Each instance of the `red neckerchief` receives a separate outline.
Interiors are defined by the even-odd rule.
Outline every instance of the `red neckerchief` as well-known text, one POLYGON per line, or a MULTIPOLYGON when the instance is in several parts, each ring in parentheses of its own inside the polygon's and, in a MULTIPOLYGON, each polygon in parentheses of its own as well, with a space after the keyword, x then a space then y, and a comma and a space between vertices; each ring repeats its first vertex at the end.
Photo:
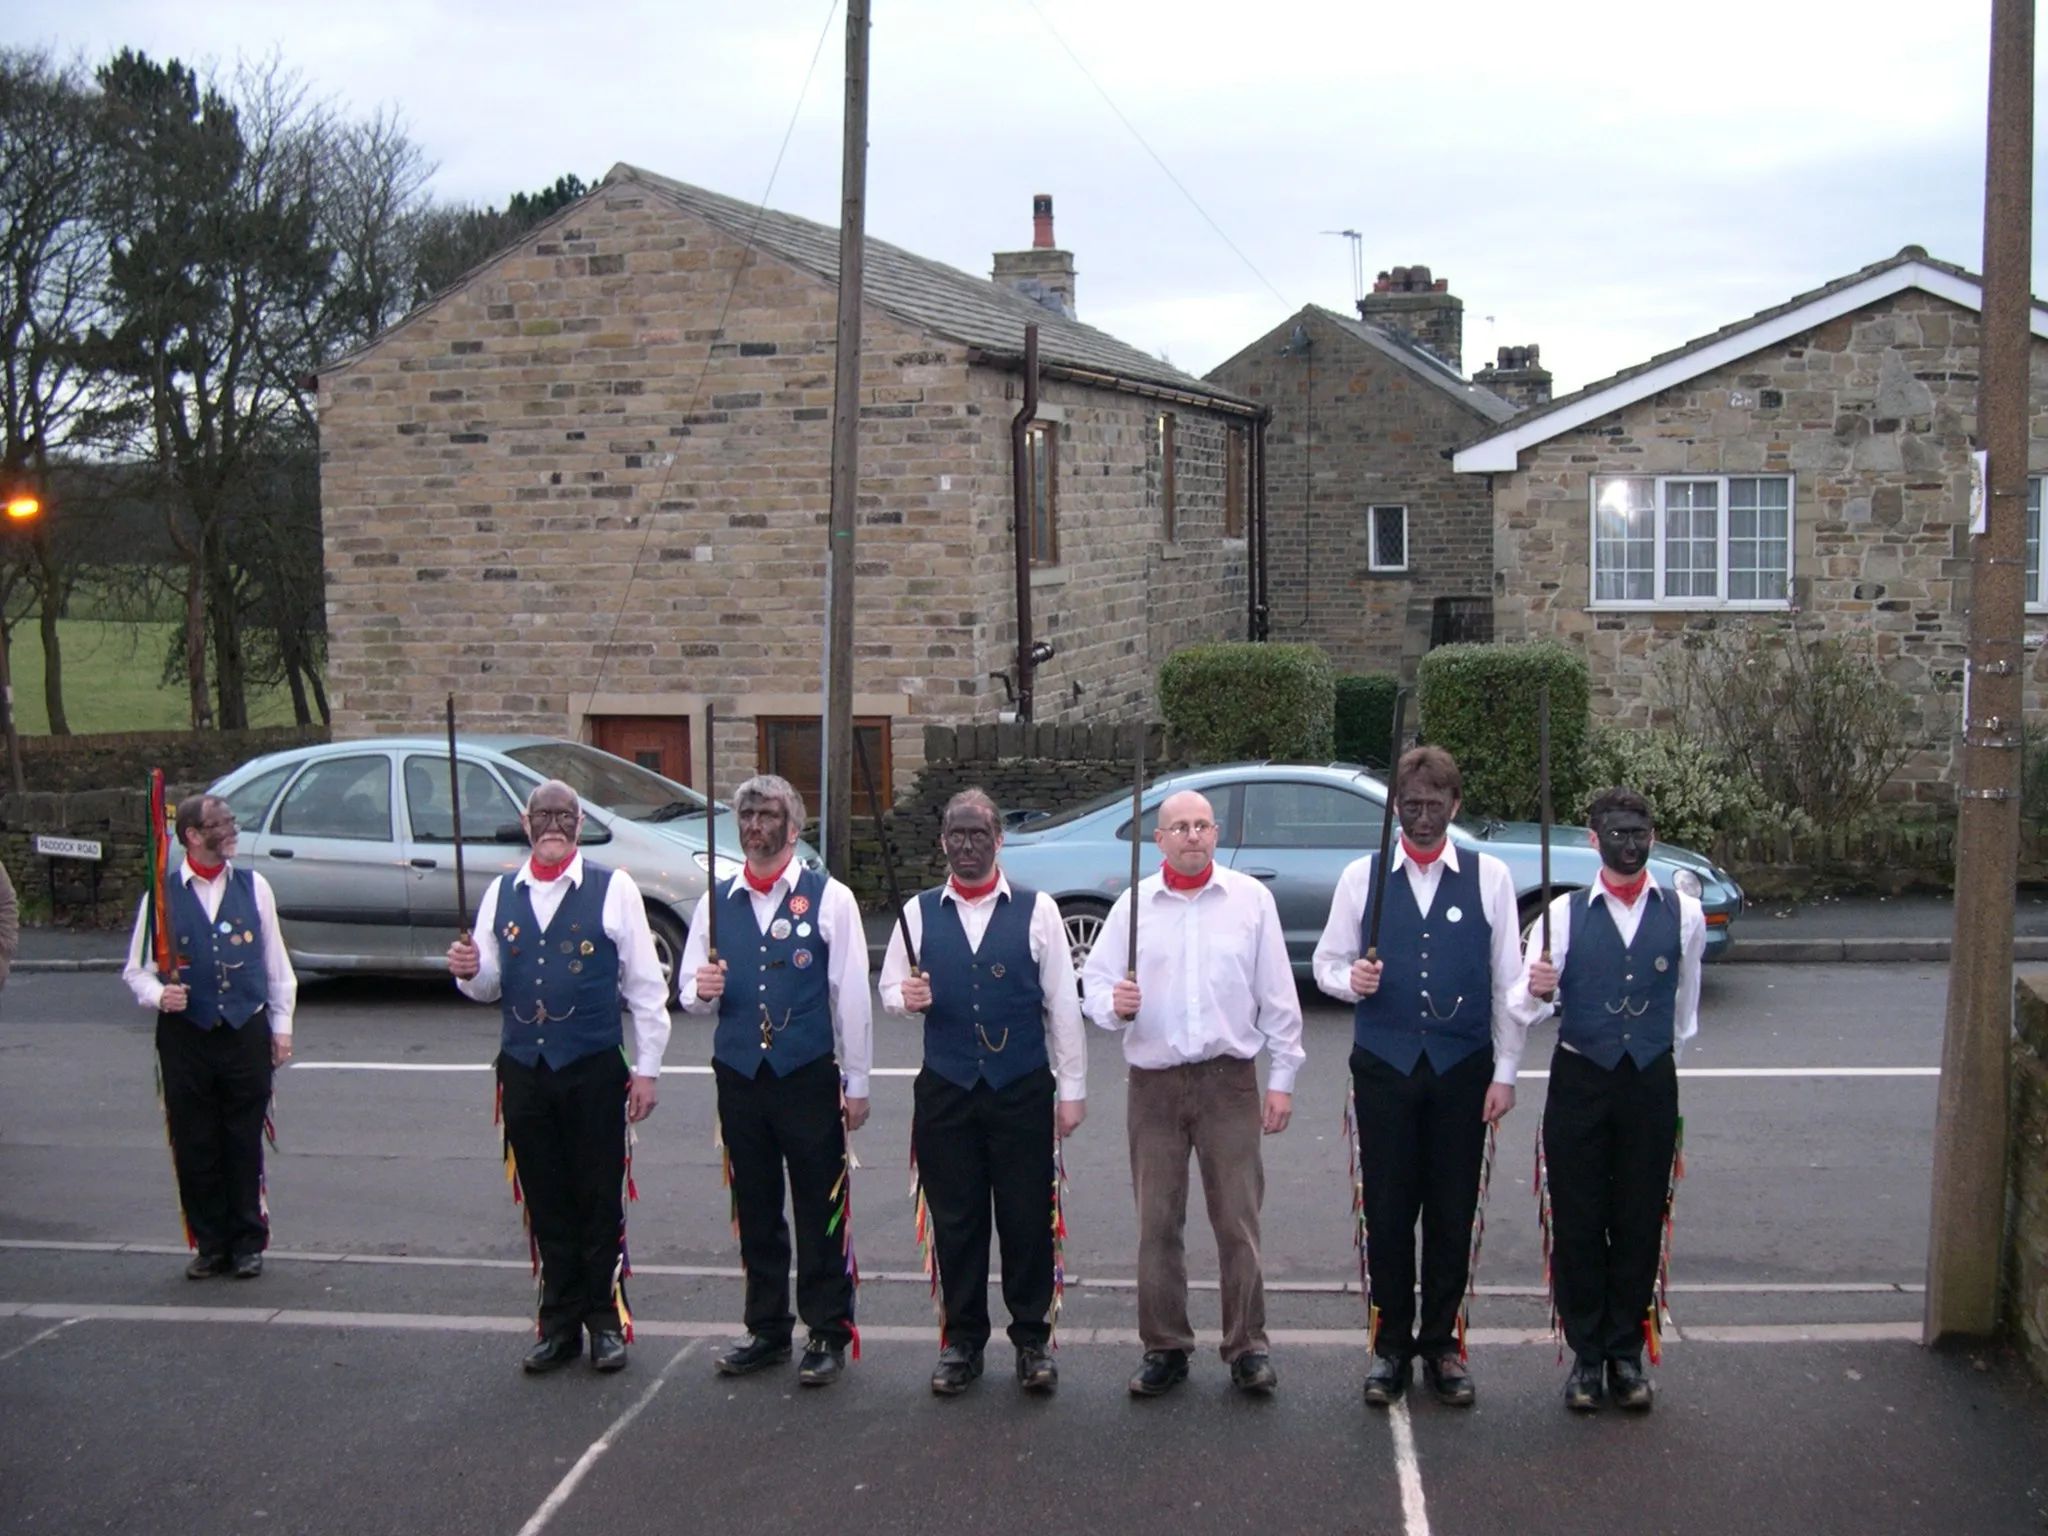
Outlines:
POLYGON ((756 876, 750 863, 743 866, 743 872, 747 885, 758 894, 769 894, 793 857, 792 853, 786 856, 781 864, 768 876, 764 878, 756 876))
POLYGON ((186 861, 187 870, 201 880, 210 882, 218 878, 226 867, 225 862, 210 866, 203 865, 188 855, 186 861))
POLYGON ((1163 863, 1161 871, 1164 883, 1167 889, 1186 894, 1199 890, 1209 883, 1213 875, 1214 865, 1212 861, 1205 865, 1199 874, 1191 876, 1181 874, 1169 863, 1163 863))
POLYGON ((968 901, 978 901, 987 897, 995 890, 1001 878, 999 870, 994 870, 984 884, 971 887, 963 884, 956 875, 948 878, 953 891, 958 898, 968 901))
POLYGON ((1602 886, 1609 894, 1621 900, 1625 905, 1632 906, 1641 895, 1648 882, 1648 869, 1641 871, 1633 880, 1623 884, 1617 884, 1609 871, 1603 868, 1601 875, 1602 886))
POLYGON ((569 857, 555 863, 545 863, 537 857, 530 858, 529 865, 532 878, 537 883, 551 882, 561 877, 576 857, 573 852, 569 857))
POLYGON ((1448 843, 1448 839, 1441 841, 1433 850, 1425 852, 1417 848, 1409 839, 1404 832, 1401 836, 1402 850, 1409 861, 1420 867, 1426 868, 1441 858, 1448 843))

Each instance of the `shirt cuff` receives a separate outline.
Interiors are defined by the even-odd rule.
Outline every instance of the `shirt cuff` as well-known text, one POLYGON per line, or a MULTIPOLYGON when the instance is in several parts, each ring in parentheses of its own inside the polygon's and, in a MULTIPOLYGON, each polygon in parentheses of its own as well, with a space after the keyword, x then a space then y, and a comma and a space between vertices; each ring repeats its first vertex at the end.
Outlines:
POLYGON ((1058 1099, 1061 1103, 1083 1101, 1087 1098, 1087 1088, 1085 1075, 1078 1075, 1071 1077, 1061 1077, 1058 1081, 1058 1099))
POLYGON ((844 1092, 846 1097, 853 1099, 865 1099, 869 1097, 869 1079, 867 1073, 846 1072, 844 1079, 844 1092))
POLYGON ((1298 1064, 1283 1064, 1275 1062, 1270 1068, 1267 1087, 1269 1092, 1293 1093, 1298 1068, 1298 1064))
POLYGON ((1519 1070, 1520 1055, 1506 1056, 1497 1054, 1492 1078, 1492 1082, 1511 1087, 1515 1086, 1519 1070))

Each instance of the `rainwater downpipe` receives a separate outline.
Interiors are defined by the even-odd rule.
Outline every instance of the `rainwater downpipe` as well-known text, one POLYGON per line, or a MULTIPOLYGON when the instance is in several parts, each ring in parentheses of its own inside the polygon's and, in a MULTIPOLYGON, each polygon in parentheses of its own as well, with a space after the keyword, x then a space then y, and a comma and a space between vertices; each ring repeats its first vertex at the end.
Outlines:
POLYGON ((1038 360, 1039 329, 1035 323, 1025 326, 1023 371, 1024 393, 1022 408, 1012 420, 1013 480, 1013 514, 1015 543, 1016 629, 1016 684, 1015 715, 1021 723, 1030 723, 1033 717, 1034 677, 1031 589, 1032 520, 1032 484, 1027 439, 1038 410, 1039 369, 1038 360))

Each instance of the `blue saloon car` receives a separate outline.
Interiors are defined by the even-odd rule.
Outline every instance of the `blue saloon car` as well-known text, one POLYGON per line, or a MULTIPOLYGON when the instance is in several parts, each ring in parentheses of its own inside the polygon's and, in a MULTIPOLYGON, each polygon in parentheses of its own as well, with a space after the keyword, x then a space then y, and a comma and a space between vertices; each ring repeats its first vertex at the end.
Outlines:
MULTIPOLYGON (((1161 861, 1152 841, 1159 805, 1173 792, 1195 789, 1211 800, 1219 827, 1217 861, 1268 883, 1276 901, 1294 969, 1305 980, 1340 876, 1347 863, 1378 848, 1388 794, 1382 779, 1353 764, 1315 766, 1257 763, 1210 767, 1164 775, 1142 797, 1140 872, 1151 873, 1161 861)), ((1023 820, 1007 830, 1001 863, 1011 879, 1052 894, 1058 901, 1077 966, 1092 945, 1113 900, 1130 883, 1131 795, 1119 791, 1049 816, 1023 820)), ((1732 878, 1697 853, 1659 841, 1650 866, 1659 883, 1699 898, 1707 918, 1707 959, 1725 954, 1744 896, 1732 878)), ((1525 932, 1541 907, 1540 826, 1460 818, 1449 834, 1459 849, 1486 852, 1502 859, 1514 877, 1525 932)), ((1552 826, 1551 875, 1554 894, 1584 887, 1596 878, 1600 861, 1584 826, 1552 826)))

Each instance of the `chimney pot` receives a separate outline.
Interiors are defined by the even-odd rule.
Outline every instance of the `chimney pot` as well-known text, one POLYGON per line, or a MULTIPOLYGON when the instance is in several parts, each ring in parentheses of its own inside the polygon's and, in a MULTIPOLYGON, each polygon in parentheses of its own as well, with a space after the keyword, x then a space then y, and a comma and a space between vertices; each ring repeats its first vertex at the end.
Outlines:
POLYGON ((1424 349, 1462 374, 1462 302, 1449 292, 1448 280, 1435 277, 1428 265, 1398 265, 1379 273, 1370 293, 1357 302, 1361 319, 1424 349))
POLYGON ((1033 199, 1033 215, 1034 225, 1032 246, 1036 249, 1055 249, 1053 214, 1053 200, 1051 194, 1036 194, 1033 199))
POLYGON ((1070 319, 1075 317, 1075 267, 1072 253, 1055 247, 1052 194, 1040 193, 1032 196, 1033 238, 1030 249, 994 253, 992 279, 998 285, 1046 309, 1070 319))

